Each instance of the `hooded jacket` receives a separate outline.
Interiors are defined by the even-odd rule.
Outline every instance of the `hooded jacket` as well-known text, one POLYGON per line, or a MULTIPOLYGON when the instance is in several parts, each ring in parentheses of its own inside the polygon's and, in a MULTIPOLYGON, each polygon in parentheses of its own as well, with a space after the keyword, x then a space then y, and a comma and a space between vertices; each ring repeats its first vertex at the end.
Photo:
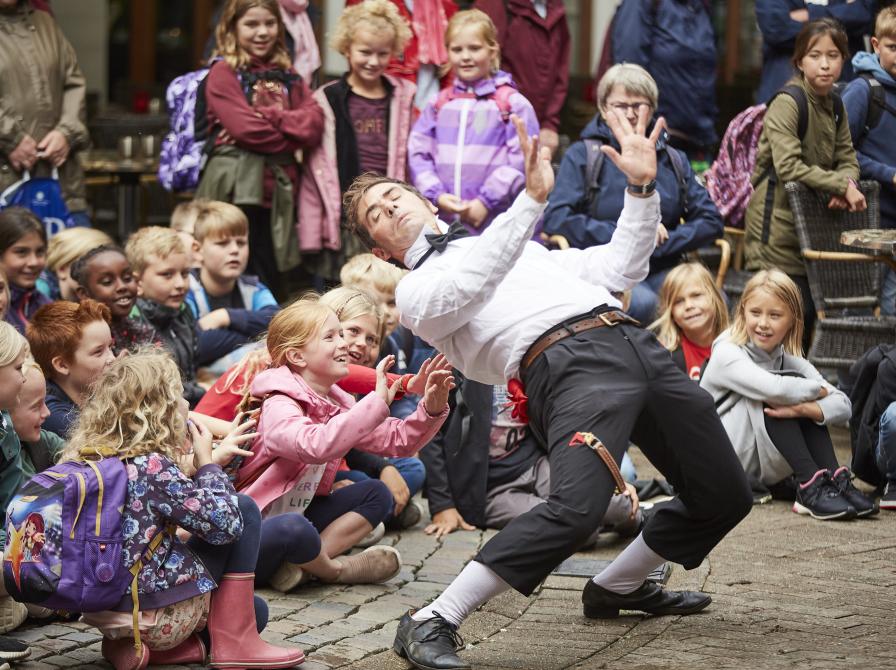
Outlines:
POLYGON ((556 131, 560 125, 560 114, 567 95, 569 83, 569 62, 571 38, 567 23, 565 6, 562 0, 547 0, 547 12, 544 19, 536 12, 532 0, 477 0, 476 7, 489 15, 496 27, 501 48, 502 68, 511 73, 521 92, 531 103, 541 126, 556 131))
MULTIPOLYGON (((357 145, 353 126, 348 110, 348 96, 351 90, 345 76, 320 88, 313 95, 323 111, 324 127, 321 145, 306 153, 299 195, 299 219, 298 238, 302 252, 314 252, 324 249, 339 250, 341 246, 341 233, 342 193, 360 173, 357 145)), ((386 76, 385 83, 389 99, 388 118, 388 154, 387 177, 404 180, 406 176, 407 152, 407 140, 411 128, 415 85, 404 79, 386 76)))
MULTIPOLYGON (((43 11, 35 11, 27 1, 20 1, 16 9, 0 12, 0 137, 0 193, 22 177, 12 167, 7 157, 27 134, 39 143, 50 130, 59 130, 66 138, 71 149, 67 159, 59 168, 60 183, 66 203, 70 211, 86 210, 84 175, 76 154, 90 144, 85 121, 86 82, 78 64, 75 52, 51 15, 43 11)), ((36 169, 50 171, 45 162, 40 161, 31 172, 34 177, 36 169)))
MULTIPOLYGON (((544 218, 545 233, 563 235, 574 248, 585 248, 608 243, 616 228, 617 220, 622 210, 627 178, 609 159, 604 159, 601 165, 597 195, 589 204, 588 164, 586 139, 596 140, 619 149, 618 143, 599 113, 587 125, 579 141, 570 146, 563 158, 544 218)), ((657 144, 657 190, 661 197, 662 222, 669 232, 669 239, 652 253, 650 264, 651 273, 674 266, 680 262, 683 253, 706 245, 723 234, 723 221, 705 188, 697 181, 685 155, 678 150, 687 180, 687 203, 680 202, 680 190, 675 170, 666 149, 668 136, 664 133, 657 144)))
MULTIPOLYGON (((455 97, 436 112, 435 99, 427 105, 411 131, 408 143, 409 170, 412 183, 425 197, 435 204, 440 196, 447 193, 456 195, 465 200, 480 199, 490 213, 479 229, 468 227, 471 233, 478 234, 496 216, 507 209, 525 184, 524 163, 514 124, 502 115, 493 96, 498 87, 503 85, 516 86, 509 74, 499 70, 495 75, 469 85, 457 79, 452 86, 457 93, 472 92, 476 98, 455 97)), ((533 107, 521 93, 509 96, 510 112, 522 118, 529 135, 538 134, 539 128, 533 107)), ((452 213, 440 212, 443 220, 450 221, 455 217, 452 213)))
MULTIPOLYGON (((873 179, 881 182, 880 205, 881 222, 884 228, 896 228, 896 186, 893 181, 896 176, 896 115, 886 110, 882 110, 877 125, 866 134, 865 127, 869 112, 870 84, 858 76, 847 87, 842 96, 847 113, 850 131, 856 148, 856 153, 862 178, 873 179)), ((856 75, 869 74, 881 84, 885 93, 885 100, 891 109, 896 109, 896 80, 882 68, 877 55, 859 51, 852 60, 856 75)))
POLYGON ((687 137, 692 143, 705 147, 713 145, 717 140, 715 124, 718 113, 716 101, 716 74, 718 58, 711 15, 706 0, 624 0, 617 11, 612 26, 612 51, 614 63, 630 62, 643 66, 655 80, 659 90, 658 114, 666 118, 669 128, 687 137))
POLYGON ((410 456, 425 446, 438 431, 448 414, 448 408, 434 418, 428 415, 421 400, 413 414, 403 420, 390 417, 388 405, 373 391, 356 403, 350 394, 333 385, 326 397, 318 395, 300 375, 294 373, 285 365, 257 374, 249 389, 253 396, 264 399, 257 429, 258 435, 252 445, 253 457, 244 461, 238 472, 237 488, 252 497, 262 511, 296 486, 310 466, 324 465, 314 486, 315 495, 328 495, 344 454, 353 448, 389 456, 410 456))
MULTIPOLYGON (((808 9, 809 21, 829 17, 838 20, 844 27, 848 36, 850 53, 855 53, 864 49, 864 36, 873 32, 873 23, 878 3, 873 0, 827 0, 823 2, 806 2, 802 0, 756 0, 755 7, 757 20, 763 40, 763 65, 756 103, 765 103, 796 74, 791 62, 797 36, 805 24, 791 19, 789 15, 792 10, 808 9)), ((852 67, 848 60, 844 64, 840 81, 850 81, 854 76, 852 67)))
POLYGON ((805 359, 785 353, 781 344, 770 354, 750 343, 740 346, 730 341, 730 330, 725 330, 713 343, 712 352, 699 385, 711 394, 723 425, 746 472, 770 487, 793 473, 791 467, 775 447, 765 428, 764 404, 783 406, 816 400, 823 386, 829 394, 817 402, 823 414, 823 425, 842 423, 850 419, 851 407, 849 399, 843 392, 827 383, 814 366, 805 359))

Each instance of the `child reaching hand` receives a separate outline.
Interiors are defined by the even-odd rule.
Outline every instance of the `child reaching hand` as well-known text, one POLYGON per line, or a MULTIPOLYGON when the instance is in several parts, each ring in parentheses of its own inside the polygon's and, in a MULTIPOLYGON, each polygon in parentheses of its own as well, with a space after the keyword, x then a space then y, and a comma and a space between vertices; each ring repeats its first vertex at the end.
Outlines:
POLYGON ((498 214, 504 211, 524 186, 523 157, 510 115, 515 114, 523 120, 528 136, 539 134, 539 127, 532 104, 517 91, 510 75, 499 69, 500 57, 496 28, 487 14, 476 9, 457 12, 449 21, 445 37, 454 83, 428 104, 412 129, 408 143, 409 165, 412 183, 424 196, 439 207, 442 218, 449 221, 458 217, 472 233, 479 233, 498 214))
POLYGON ((728 315, 725 303, 708 270, 701 264, 692 262, 678 265, 669 272, 660 289, 658 305, 659 318, 649 327, 655 332, 660 343, 669 350, 674 361, 691 379, 698 380, 704 364, 710 355, 712 343, 720 333, 728 327, 728 315))
POLYGON ((825 381, 816 368, 803 357, 801 347, 803 320, 800 292, 796 284, 780 270, 759 271, 747 284, 735 314, 733 326, 721 334, 713 344, 712 353, 700 383, 712 396, 723 424, 746 472, 768 486, 776 485, 793 473, 797 487, 793 512, 823 520, 852 518, 877 513, 876 504, 853 486, 849 469, 838 465, 827 425, 846 422, 851 414, 850 401, 844 393, 825 381))
POLYGON ((237 476, 237 487, 252 497, 265 514, 258 574, 270 573, 277 588, 285 591, 299 583, 304 572, 329 582, 352 583, 384 582, 396 575, 402 564, 395 548, 377 545, 350 557, 339 556, 368 534, 388 514, 393 501, 382 481, 370 479, 337 489, 331 488, 342 458, 352 447, 389 456, 406 456, 415 453, 432 439, 448 414, 447 398, 454 381, 447 363, 427 364, 425 390, 416 412, 402 421, 389 416, 389 407, 401 382, 387 383, 386 373, 394 360, 389 356, 378 365, 376 389, 357 402, 335 384, 348 374, 348 350, 336 312, 313 297, 301 299, 280 311, 271 321, 267 342, 273 367, 257 375, 251 385, 251 395, 263 400, 252 457, 243 462, 237 476))

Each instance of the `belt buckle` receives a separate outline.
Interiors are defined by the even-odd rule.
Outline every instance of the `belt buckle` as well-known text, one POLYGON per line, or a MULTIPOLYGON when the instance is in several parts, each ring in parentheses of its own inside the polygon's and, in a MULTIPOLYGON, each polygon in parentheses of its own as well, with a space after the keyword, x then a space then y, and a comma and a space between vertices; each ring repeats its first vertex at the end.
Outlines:
POLYGON ((613 327, 619 323, 618 321, 612 321, 607 317, 606 313, 600 313, 596 316, 608 327, 613 327))

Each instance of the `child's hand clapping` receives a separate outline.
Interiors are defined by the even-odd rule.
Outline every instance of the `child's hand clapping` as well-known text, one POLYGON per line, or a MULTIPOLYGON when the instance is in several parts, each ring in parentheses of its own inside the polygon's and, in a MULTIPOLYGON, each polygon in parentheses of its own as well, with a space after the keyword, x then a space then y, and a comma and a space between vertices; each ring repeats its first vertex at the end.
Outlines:
POLYGON ((380 396, 387 405, 391 405, 399 388, 401 382, 400 378, 396 380, 389 386, 387 375, 388 370, 394 365, 395 359, 394 355, 388 355, 381 360, 376 368, 376 384, 375 393, 380 396))
POLYGON ((213 452, 213 461, 222 467, 228 465, 236 456, 251 457, 254 453, 241 447, 252 442, 259 433, 253 431, 257 424, 258 409, 254 412, 242 412, 238 414, 231 425, 231 429, 219 443, 217 448, 213 452))
POLYGON ((450 370, 444 369, 440 369, 430 373, 428 378, 423 401, 426 412, 431 416, 438 416, 446 407, 450 390, 455 387, 454 379, 450 370))
POLYGON ((187 425, 190 438, 193 448, 194 460, 196 468, 198 469, 213 462, 212 455, 212 447, 213 437, 210 431, 203 424, 188 420, 187 425))
POLYGON ((434 358, 425 360, 421 365, 417 374, 412 377, 407 385, 406 392, 415 395, 422 395, 425 391, 428 378, 431 373, 437 370, 450 370, 452 366, 448 362, 444 354, 437 354, 434 358))

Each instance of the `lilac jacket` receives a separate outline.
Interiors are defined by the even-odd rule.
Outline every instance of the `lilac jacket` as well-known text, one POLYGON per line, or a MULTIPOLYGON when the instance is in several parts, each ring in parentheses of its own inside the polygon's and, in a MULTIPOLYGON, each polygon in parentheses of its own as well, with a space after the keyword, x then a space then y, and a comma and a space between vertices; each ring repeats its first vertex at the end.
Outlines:
MULTIPOLYGON (((325 94, 325 88, 338 83, 338 79, 317 89, 313 96, 324 112, 324 129, 321 144, 317 147, 306 151, 299 195, 299 215, 298 236, 301 252, 313 252, 325 249, 339 250, 341 246, 340 228, 342 199, 337 165, 336 132, 335 114, 325 94)), ((386 75, 394 88, 389 107, 387 177, 406 180, 407 140, 411 125, 415 85, 411 82, 386 75)))
POLYGON ((288 492, 299 482, 306 467, 312 464, 327 464, 315 495, 328 495, 342 457, 353 448, 389 456, 409 456, 421 449, 435 436, 448 414, 448 407, 437 417, 429 417, 421 401, 414 413, 402 420, 389 416, 389 406, 373 391, 356 403, 350 394, 333 385, 326 399, 313 391, 300 375, 294 374, 286 365, 259 373, 252 382, 250 392, 254 397, 265 398, 258 424, 258 436, 252 444, 253 457, 245 459, 238 473, 237 488, 254 499, 262 510, 288 492))
MULTIPOLYGON (((470 228, 471 232, 478 233, 498 214, 506 210, 525 184, 523 159, 513 122, 503 119, 497 103, 490 97, 500 85, 514 85, 511 76, 499 70, 494 77, 481 80, 469 87, 478 98, 455 98, 447 102, 437 114, 434 99, 428 104, 411 131, 408 144, 409 170, 412 183, 423 195, 434 203, 445 193, 457 195, 465 200, 480 199, 490 212, 485 224, 478 230, 470 228)), ((521 93, 510 96, 511 112, 523 119, 530 135, 539 133, 539 126, 533 107, 521 93)), ((458 92, 469 90, 465 83, 456 79, 453 85, 458 92)), ((452 220, 453 214, 441 211, 443 220, 452 220)))

